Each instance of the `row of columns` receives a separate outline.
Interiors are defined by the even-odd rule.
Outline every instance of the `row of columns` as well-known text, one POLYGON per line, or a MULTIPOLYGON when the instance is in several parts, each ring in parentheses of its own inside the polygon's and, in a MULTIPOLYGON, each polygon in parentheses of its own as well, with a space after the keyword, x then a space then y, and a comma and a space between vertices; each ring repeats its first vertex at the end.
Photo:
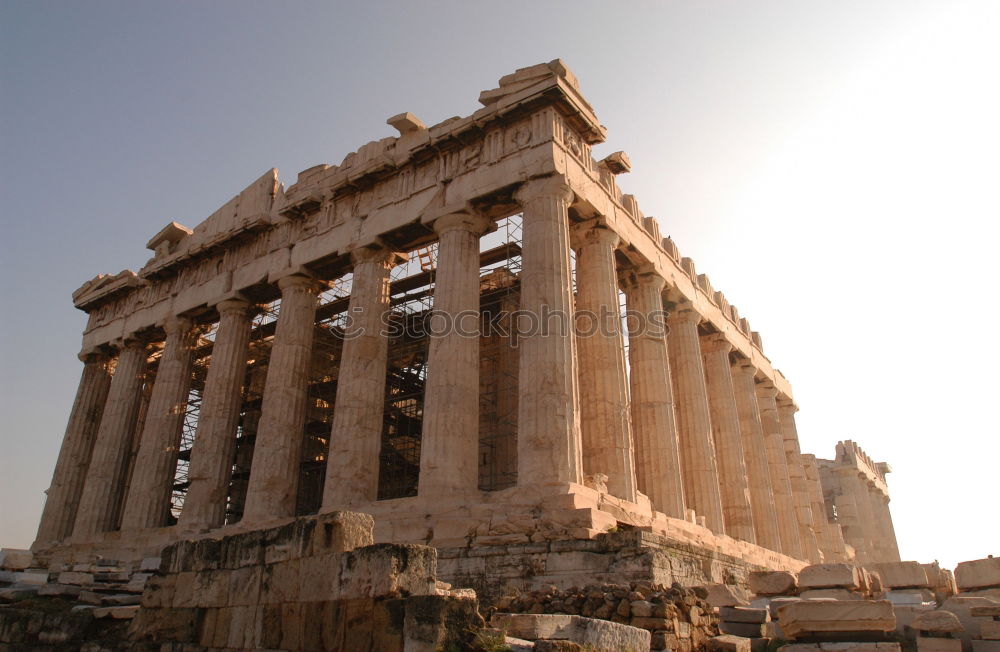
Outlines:
MULTIPOLYGON (((518 483, 582 482, 585 474, 604 473, 612 495, 634 502, 641 491, 666 515, 684 519, 692 509, 711 529, 807 560, 817 554, 811 486, 801 461, 790 402, 778 405, 773 384, 755 381, 756 370, 745 360, 735 359, 724 336, 699 333, 700 315, 688 304, 680 304, 668 317, 669 335, 646 327, 629 338, 630 374, 626 371, 617 289, 623 286, 629 309, 648 315, 661 309, 665 280, 648 267, 619 279, 615 254, 620 237, 593 221, 570 229, 568 210, 574 194, 559 177, 526 182, 516 194, 523 213, 521 309, 545 326, 519 339, 518 438, 518 483), (582 313, 607 321, 579 339, 567 318, 582 313), (575 248, 577 292, 574 297, 570 251, 575 248)), ((124 498, 123 530, 165 525, 198 332, 193 323, 179 316, 165 324, 166 340, 134 464, 140 470, 122 497, 130 443, 139 408, 147 354, 141 342, 124 342, 112 376, 107 358, 88 358, 39 533, 39 540, 85 539, 116 527, 116 507, 124 498)), ((359 335, 345 339, 335 402, 322 511, 360 505, 376 501, 388 341, 380 328, 389 304, 389 272, 401 257, 395 252, 374 248, 354 251, 350 315, 359 335)), ((319 283, 304 273, 279 278, 281 306, 272 347, 243 518, 249 526, 294 515, 319 283)), ((222 526, 249 344, 251 305, 238 297, 218 303, 219 323, 190 465, 190 485, 179 526, 193 531, 222 526)), ((418 494, 430 496, 477 490, 479 340, 452 329, 430 341, 418 494)), ((435 281, 435 312, 443 319, 479 326, 479 238, 491 226, 487 218, 463 212, 440 217, 432 223, 440 242, 435 281)))
POLYGON ((846 543, 854 547, 857 558, 863 563, 896 561, 900 559, 890 512, 888 506, 889 498, 862 472, 852 465, 835 467, 840 492, 835 501, 838 511, 839 520, 843 523, 843 537, 846 543))

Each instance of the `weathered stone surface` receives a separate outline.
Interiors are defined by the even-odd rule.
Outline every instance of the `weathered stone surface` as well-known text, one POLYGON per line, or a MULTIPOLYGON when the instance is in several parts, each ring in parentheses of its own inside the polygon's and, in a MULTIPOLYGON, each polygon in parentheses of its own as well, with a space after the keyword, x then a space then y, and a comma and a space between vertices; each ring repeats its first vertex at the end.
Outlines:
POLYGON ((795 638, 810 634, 866 632, 889 632, 895 628, 895 618, 891 604, 887 601, 851 601, 847 602, 803 600, 781 606, 778 610, 778 619, 781 627, 786 635, 795 638))
POLYGON ((982 622, 980 634, 982 639, 987 640, 1000 640, 1000 621, 994 620, 982 622))
POLYGON ((763 622, 731 622, 723 620, 719 625, 719 630, 724 634, 733 635, 748 638, 760 638, 766 636, 766 628, 763 622))
POLYGON ((865 598, 864 594, 858 591, 851 591, 846 589, 836 588, 829 588, 825 589, 811 589, 800 591, 799 597, 806 600, 813 599, 850 600, 860 600, 865 598))
POLYGON ((756 594, 765 596, 770 595, 781 595, 794 593, 798 585, 798 579, 794 573, 783 571, 755 571, 750 573, 749 578, 749 586, 751 591, 756 594))
POLYGON ((973 652, 1000 652, 1000 641, 990 640, 972 640, 971 644, 973 652))
POLYGON ((965 591, 995 587, 1000 587, 1000 557, 960 562, 955 569, 955 580, 960 591, 965 591))
POLYGON ((858 568, 849 564, 838 563, 818 564, 807 566, 800 571, 798 580, 800 589, 842 588, 856 590, 864 587, 862 577, 858 568))
POLYGON ((963 630, 961 623, 956 615, 946 610, 936 610, 923 613, 919 615, 910 623, 910 628, 924 632, 943 633, 955 633, 963 630))
POLYGON ((707 600, 713 607, 724 607, 743 606, 749 604, 749 597, 744 589, 733 585, 723 584, 715 584, 705 585, 708 592, 707 600))
POLYGON ((797 643, 785 645, 778 648, 781 652, 814 652, 818 651, 829 652, 900 652, 901 647, 899 643, 881 642, 823 642, 819 643, 797 643))
POLYGON ((491 624, 512 636, 528 640, 553 639, 569 640, 601 650, 650 650, 650 633, 646 630, 607 621, 570 615, 528 614, 508 614, 498 613, 493 615, 491 624))
POLYGON ((889 562, 872 564, 871 568, 878 573, 884 587, 893 589, 900 588, 922 588, 931 586, 924 568, 920 563, 913 561, 889 562))
POLYGON ((766 608, 732 607, 722 607, 719 611, 719 616, 722 621, 748 623, 762 623, 770 620, 770 614, 766 608))
POLYGON ((15 571, 20 571, 26 569, 32 565, 33 561, 33 557, 31 551, 22 549, 2 548, 0 551, 0 569, 15 571))
POLYGON ((1000 604, 995 605, 981 606, 975 606, 970 608, 970 615, 974 617, 989 618, 993 618, 995 619, 1000 618, 1000 604))
POLYGON ((723 635, 710 638, 708 642, 708 649, 712 651, 723 652, 751 652, 751 640, 748 638, 730 635, 723 635))
POLYGON ((963 648, 962 641, 957 639, 934 637, 925 637, 921 636, 916 638, 916 644, 917 652, 961 652, 963 648))

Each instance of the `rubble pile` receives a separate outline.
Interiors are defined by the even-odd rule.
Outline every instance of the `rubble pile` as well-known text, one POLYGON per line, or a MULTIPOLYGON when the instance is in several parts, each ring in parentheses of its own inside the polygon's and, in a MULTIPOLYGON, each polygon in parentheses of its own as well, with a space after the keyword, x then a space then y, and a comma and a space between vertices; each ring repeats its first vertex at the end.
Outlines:
POLYGON ((651 649, 687 652, 705 648, 708 640, 719 633, 715 609, 708 600, 709 590, 702 587, 683 587, 676 583, 669 587, 641 582, 626 584, 597 584, 561 590, 553 586, 539 590, 501 598, 496 605, 497 612, 520 614, 533 614, 574 615, 610 621, 646 630, 651 633, 651 649))

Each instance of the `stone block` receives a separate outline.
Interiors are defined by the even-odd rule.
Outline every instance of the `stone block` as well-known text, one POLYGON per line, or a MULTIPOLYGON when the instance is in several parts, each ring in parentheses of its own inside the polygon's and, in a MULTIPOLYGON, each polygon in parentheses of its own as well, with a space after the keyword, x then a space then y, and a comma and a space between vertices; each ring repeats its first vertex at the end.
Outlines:
POLYGON ((980 633, 982 639, 987 640, 1000 640, 1000 621, 992 620, 982 622, 980 633))
POLYGON ((260 589, 260 603, 275 603, 298 602, 300 592, 300 577, 299 573, 300 559, 289 560, 264 566, 262 571, 260 589))
POLYGON ((719 631, 724 634, 734 635, 746 638, 763 638, 766 634, 766 627, 764 623, 731 622, 723 621, 719 623, 719 631))
POLYGON ((928 589, 913 588, 915 589, 891 590, 885 592, 884 599, 888 600, 895 605, 918 605, 926 603, 931 603, 935 601, 935 595, 928 589))
POLYGON ((174 608, 162 609, 140 608, 134 620, 130 631, 133 640, 141 642, 170 643, 196 643, 200 632, 205 610, 192 608, 174 608))
POLYGON ((916 616, 910 623, 911 628, 922 632, 943 633, 954 633, 963 631, 963 627, 957 616, 953 613, 949 611, 941 609, 922 613, 916 616))
POLYGON ((0 551, 0 569, 12 571, 22 571, 33 565, 33 556, 30 550, 7 548, 2 548, 0 551))
POLYGON ((883 587, 888 589, 907 588, 924 588, 932 586, 928 579, 926 570, 920 563, 913 561, 906 561, 902 562, 889 562, 872 564, 870 568, 879 574, 883 587))
POLYGON ((60 572, 57 578, 58 584, 75 585, 91 585, 94 581, 94 575, 90 573, 75 572, 69 571, 71 572, 60 572))
POLYGON ((750 573, 749 578, 749 589, 755 594, 764 596, 790 594, 794 593, 797 587, 797 578, 795 574, 785 571, 755 571, 750 573))
POLYGON ((341 511, 336 511, 317 515, 315 522, 315 528, 312 530, 308 549, 304 552, 309 555, 318 555, 330 553, 341 553, 348 552, 361 547, 373 545, 374 518, 370 515, 361 513, 341 511))
POLYGON ((708 650, 715 652, 751 652, 751 640, 747 638, 730 635, 723 635, 714 637, 708 639, 708 650))
POLYGON ((14 582, 19 585, 40 586, 48 583, 48 579, 49 575, 47 570, 43 571, 33 570, 26 570, 24 571, 14 572, 14 582))
POLYGON ((802 569, 799 574, 799 589, 842 588, 856 590, 862 589, 864 585, 861 574, 858 568, 849 564, 839 563, 817 564, 808 566, 802 569))
POLYGON ((415 545, 379 544, 354 550, 342 556, 338 589, 338 598, 370 598, 397 597, 401 595, 427 595, 435 593, 436 571, 436 551, 432 547, 415 545))
POLYGON ((800 591, 799 597, 806 600, 813 599, 844 600, 861 600, 865 597, 861 592, 848 590, 841 588, 829 588, 825 589, 811 589, 800 591))
POLYGON ((916 642, 917 652, 962 652, 962 641, 957 639, 934 637, 917 637, 916 642))
POLYGON ((986 597, 968 597, 961 595, 957 595, 947 598, 939 607, 956 615, 961 623, 965 631, 964 637, 979 638, 982 619, 972 616, 971 609, 979 607, 993 607, 997 605, 996 601, 986 597))
POLYGON ((786 636, 797 638, 812 634, 889 632, 895 629, 895 618, 891 603, 887 601, 816 601, 805 600, 781 606, 778 610, 779 623, 786 636))
POLYGON ((230 575, 232 571, 222 570, 207 570, 196 573, 195 577, 194 596, 195 606, 202 607, 223 607, 229 604, 230 575))
POLYGON ((229 606, 241 606, 256 605, 260 599, 262 579, 262 566, 244 566, 228 572, 229 582, 229 606))
POLYGON ((176 581, 176 576, 154 576, 147 581, 143 591, 140 604, 144 607, 151 608, 158 608, 171 606, 173 602, 174 589, 176 581))
POLYGON ((971 616, 979 618, 993 618, 995 619, 1000 618, 1000 604, 995 605, 979 606, 970 607, 969 611, 971 616))
POLYGON ((712 607, 720 607, 743 606, 749 604, 749 597, 744 589, 734 585, 722 584, 710 584, 705 587, 708 592, 707 601, 712 607))
POLYGON ((265 530, 254 530, 249 532, 243 533, 225 538, 222 551, 222 565, 229 569, 236 569, 253 566, 258 566, 263 564, 264 547, 263 543, 265 530))
POLYGON ((650 650, 651 636, 647 630, 608 621, 569 615, 527 614, 504 614, 498 613, 493 615, 491 623, 494 627, 501 629, 511 636, 532 641, 543 639, 568 640, 600 650, 650 650))
POLYGON ((971 590, 995 587, 1000 587, 1000 557, 990 558, 963 562, 959 563, 955 570, 955 578, 959 591, 963 592, 971 590))
POLYGON ((140 563, 139 569, 140 571, 155 572, 159 570, 161 565, 161 557, 150 557, 148 558, 143 558, 140 563))
POLYGON ((971 643, 973 652, 1000 652, 1000 641, 992 640, 972 640, 971 643))
POLYGON ((777 648, 783 652, 814 652, 818 651, 827 652, 900 652, 901 647, 898 643, 886 642, 822 642, 818 643, 794 643, 777 648))
POLYGON ((732 607, 721 607, 719 610, 719 616, 720 620, 728 622, 751 623, 763 623, 770 620, 770 615, 767 608, 732 607))
POLYGON ((300 579, 299 599, 303 601, 327 601, 337 598, 338 594, 340 578, 340 555, 332 554, 324 554, 315 556, 305 557, 298 561, 300 569, 299 575, 300 579))

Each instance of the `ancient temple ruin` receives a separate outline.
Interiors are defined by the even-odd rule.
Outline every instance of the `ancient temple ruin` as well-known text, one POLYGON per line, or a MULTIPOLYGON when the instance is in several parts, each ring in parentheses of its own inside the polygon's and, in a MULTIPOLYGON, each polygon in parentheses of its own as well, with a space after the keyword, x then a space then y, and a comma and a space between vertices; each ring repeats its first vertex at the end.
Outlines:
POLYGON ((309 167, 286 189, 271 169, 193 229, 172 221, 147 243, 154 255, 140 271, 97 276, 73 294, 75 306, 89 315, 82 346, 83 372, 33 550, 38 555, 69 559, 100 554, 127 561, 156 555, 171 542, 276 526, 302 515, 348 510, 373 514, 378 542, 425 543, 438 548, 440 576, 481 588, 484 580, 566 584, 579 576, 666 579, 743 574, 754 568, 797 570, 809 562, 853 560, 863 563, 899 560, 884 481, 888 465, 874 462, 852 441, 840 442, 834 461, 800 453, 791 385, 764 354, 761 338, 728 300, 615 182, 631 165, 621 151, 595 162, 590 149, 606 136, 572 73, 559 60, 519 70, 479 96, 483 109, 427 127, 409 112, 388 119, 399 135, 368 143, 338 164, 309 167))

